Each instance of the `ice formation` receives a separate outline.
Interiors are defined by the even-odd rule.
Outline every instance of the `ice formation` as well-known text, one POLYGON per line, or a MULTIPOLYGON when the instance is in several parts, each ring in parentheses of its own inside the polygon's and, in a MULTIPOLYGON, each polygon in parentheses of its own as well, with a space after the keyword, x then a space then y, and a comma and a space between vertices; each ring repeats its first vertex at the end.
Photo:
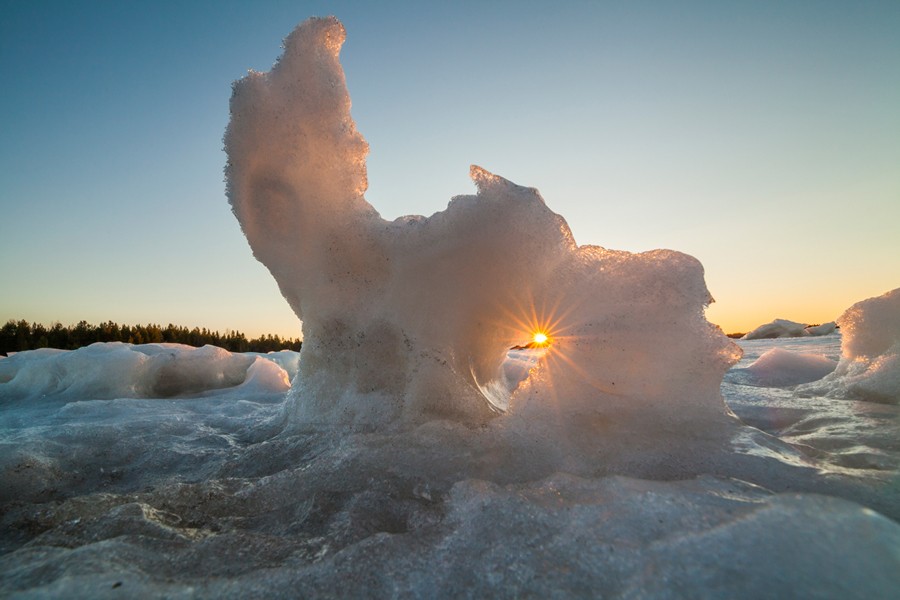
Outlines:
POLYGON ((807 330, 805 324, 799 323, 784 319, 777 319, 769 323, 761 325, 743 336, 742 339, 748 340, 805 336, 810 334, 807 330))
POLYGON ((806 327, 806 330, 809 335, 815 336, 819 336, 828 335, 834 332, 837 326, 836 322, 832 321, 818 325, 806 327))
POLYGON ((743 336, 742 339, 748 340, 782 338, 797 337, 801 337, 809 335, 816 336, 828 335, 834 332, 836 328, 836 322, 830 322, 815 326, 806 326, 805 324, 783 319, 777 319, 769 323, 761 325, 743 336))
POLYGON ((680 253, 660 250, 636 255, 576 244, 564 219, 547 208, 537 190, 518 186, 475 165, 470 171, 478 194, 453 198, 446 210, 428 217, 410 216, 387 222, 365 201, 367 145, 355 127, 338 54, 345 35, 341 23, 332 18, 310 20, 287 37, 283 56, 269 73, 252 73, 235 84, 226 138, 229 200, 256 257, 268 267, 303 326, 302 361, 292 394, 294 424, 337 423, 362 427, 420 423, 439 416, 480 424, 501 410, 537 413, 544 409, 526 396, 554 393, 570 411, 642 406, 665 421, 715 417, 726 412, 717 389, 723 373, 737 358, 736 348, 703 315, 710 298, 699 261, 680 253), (555 341, 538 377, 515 394, 507 387, 503 367, 508 348, 530 338, 535 327, 547 329, 555 341), (676 357, 660 349, 677 342, 685 350, 676 357))
POLYGON ((278 362, 291 369, 291 354, 296 361, 297 353, 285 351, 268 355, 235 354, 210 345, 200 348, 168 343, 137 345, 116 342, 95 344, 72 351, 47 349, 18 353, 0 361, 0 394, 7 399, 20 399, 50 397, 64 400, 72 398, 110 399, 121 398, 163 398, 188 396, 225 388, 240 387, 242 392, 256 391, 266 393, 284 391, 290 386, 289 373, 278 362))
POLYGON ((858 302, 845 311, 838 320, 843 335, 842 356, 835 371, 821 381, 812 383, 799 389, 802 393, 817 394, 896 404, 900 403, 900 287, 879 296, 858 302))
POLYGON ((748 367, 743 369, 734 369, 726 376, 732 381, 768 387, 780 387, 791 386, 818 380, 835 370, 837 362, 821 355, 814 354, 798 353, 780 348, 773 348, 767 351, 748 367))

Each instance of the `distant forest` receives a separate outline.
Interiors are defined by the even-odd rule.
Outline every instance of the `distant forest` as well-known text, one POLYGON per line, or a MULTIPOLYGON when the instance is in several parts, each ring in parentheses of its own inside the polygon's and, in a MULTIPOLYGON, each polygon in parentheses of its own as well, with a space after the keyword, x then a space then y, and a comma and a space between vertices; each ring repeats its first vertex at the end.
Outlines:
POLYGON ((123 342, 137 344, 170 342, 199 347, 209 344, 234 352, 268 352, 286 349, 300 351, 302 341, 269 334, 248 340, 242 332, 228 330, 223 335, 216 331, 195 327, 191 329, 170 324, 165 327, 156 324, 140 325, 122 325, 112 322, 104 322, 96 326, 83 321, 75 325, 65 326, 58 322, 48 327, 41 324, 10 320, 0 329, 0 354, 50 347, 69 350, 76 349, 97 342, 123 342))

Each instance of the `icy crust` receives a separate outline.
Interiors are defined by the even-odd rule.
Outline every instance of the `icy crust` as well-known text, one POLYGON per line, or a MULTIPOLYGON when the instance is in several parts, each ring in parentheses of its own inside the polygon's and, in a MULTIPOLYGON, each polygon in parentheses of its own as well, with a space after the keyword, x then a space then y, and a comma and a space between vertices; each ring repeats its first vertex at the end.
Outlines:
POLYGON ((821 380, 798 387, 798 393, 809 395, 824 395, 830 397, 842 397, 873 402, 900 404, 900 287, 879 296, 858 302, 848 309, 838 320, 842 333, 842 356, 834 372, 821 380))
POLYGON ((554 393, 563 412, 573 402, 582 410, 590 404, 653 406, 666 415, 721 415, 726 411, 717 390, 723 372, 738 358, 736 347, 704 319, 704 308, 712 300, 704 283, 702 266, 695 259, 670 250, 634 254, 575 244, 565 219, 549 210, 537 190, 518 186, 475 165, 470 170, 478 194, 454 197, 446 209, 429 217, 411 216, 387 222, 364 200, 367 145, 355 128, 338 51, 346 34, 336 18, 305 21, 285 41, 285 53, 269 73, 252 73, 235 84, 226 136, 228 198, 256 257, 267 266, 304 327, 300 376, 294 380, 288 422, 290 427, 333 424, 355 427, 404 427, 439 417, 479 424, 521 402, 507 384, 504 365, 508 348, 529 341, 535 328, 545 328, 554 339, 553 381, 579 379, 564 391, 549 384, 517 394, 554 393), (659 350, 676 339, 685 351, 676 355, 659 350))
MULTIPOLYGON (((338 444, 322 436, 297 436, 262 442, 221 462, 222 452, 208 454, 219 470, 198 481, 172 482, 129 490, 122 480, 110 479, 105 490, 30 507, 22 503, 8 505, 3 517, 0 593, 79 597, 111 595, 226 598, 303 596, 424 597, 496 596, 709 597, 754 598, 763 597, 890 598, 900 583, 900 525, 853 502, 811 494, 774 494, 764 488, 724 477, 705 476, 683 481, 650 481, 620 476, 585 477, 554 472, 526 481, 506 480, 496 471, 490 481, 476 476, 491 473, 489 461, 476 466, 464 455, 466 445, 484 445, 490 438, 469 430, 433 424, 420 431, 397 436, 351 435, 338 444), (427 454, 439 451, 434 438, 440 438, 447 461, 435 464, 427 454)), ((809 473, 797 472, 796 486, 810 482, 809 473)))
MULTIPOLYGON (((462 481, 441 497, 399 484, 393 488, 402 498, 388 498, 389 489, 313 499, 276 508, 277 512, 296 515, 295 533, 277 537, 265 529, 273 514, 249 515, 246 507, 227 507, 257 522, 256 531, 211 531, 201 522, 191 520, 187 504, 209 493, 202 485, 161 494, 95 498, 94 515, 68 522, 46 538, 43 551, 23 549, 2 559, 6 567, 18 562, 19 569, 1 585, 7 594, 34 583, 29 592, 71 597, 96 597, 116 586, 127 595, 179 597, 345 596, 360 597, 449 597, 495 595, 502 597, 716 597, 747 598, 791 596, 888 598, 899 582, 896 569, 900 526, 853 503, 817 496, 773 496, 741 483, 709 479, 672 484, 617 478, 595 482, 560 475, 534 484, 500 486, 477 480, 462 481), (301 534, 303 525, 323 516, 322 529, 343 529, 343 540, 301 534), (46 572, 62 562, 70 566, 65 577, 47 578, 46 572), (148 544, 166 550, 168 558, 144 551, 148 544), (390 530, 364 536, 381 524, 390 530), (402 507, 390 512, 386 506, 399 503, 402 507)), ((44 518, 63 520, 75 505, 62 507, 44 518)), ((246 489, 249 496, 262 490, 246 489)))
MULTIPOLYGON (((552 400, 538 413, 527 402, 479 428, 441 419, 400 431, 348 432, 338 425, 302 431, 282 430, 285 391, 251 394, 237 386, 192 398, 53 401, 53 396, 0 405, 0 596, 102 597, 109 595, 228 598, 338 595, 378 597, 540 596, 723 597, 747 598, 789 596, 890 598, 900 583, 900 529, 894 520, 900 516, 897 493, 897 411, 856 424, 859 408, 837 415, 834 409, 852 405, 841 400, 816 412, 801 398, 805 417, 788 430, 795 447, 750 428, 700 422, 692 427, 668 419, 637 419, 652 409, 639 404, 632 419, 620 405, 613 413, 595 409, 553 411, 552 400), (884 437, 883 453, 859 451, 875 435, 884 437), (831 468, 835 457, 845 470, 831 468)), ((518 354, 506 373, 508 382, 519 380, 532 356, 518 354)), ((524 391, 539 389, 551 370, 540 369, 518 386, 524 391)), ((772 417, 784 410, 769 403, 755 424, 776 432, 772 417)))
POLYGON ((0 404, 15 399, 48 397, 62 399, 165 398, 190 396, 221 389, 240 387, 242 392, 284 392, 290 385, 289 373, 280 364, 295 372, 299 354, 288 351, 266 355, 237 354, 209 345, 200 348, 168 343, 135 345, 115 342, 98 343, 72 351, 45 349, 17 353, 0 362, 0 404))

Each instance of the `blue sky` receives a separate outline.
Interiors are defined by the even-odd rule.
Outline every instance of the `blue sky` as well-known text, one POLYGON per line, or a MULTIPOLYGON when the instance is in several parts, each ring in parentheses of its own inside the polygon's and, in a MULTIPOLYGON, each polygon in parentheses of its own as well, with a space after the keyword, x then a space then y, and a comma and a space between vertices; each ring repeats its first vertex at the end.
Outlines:
POLYGON ((900 285, 900 2, 407 2, 6 2, 0 6, 0 240, 0 320, 156 322, 296 336, 300 328, 264 267, 255 262, 224 197, 222 144, 231 82, 252 69, 267 70, 280 53, 280 40, 308 16, 335 14, 349 32, 342 56, 358 128, 370 143, 368 200, 387 218, 440 211, 453 195, 473 192, 467 169, 473 163, 541 192, 550 207, 567 219, 579 242, 635 251, 664 247, 694 254, 706 267, 708 286, 717 300, 707 316, 728 331, 745 330, 778 317, 811 322, 830 320, 854 302, 900 285))

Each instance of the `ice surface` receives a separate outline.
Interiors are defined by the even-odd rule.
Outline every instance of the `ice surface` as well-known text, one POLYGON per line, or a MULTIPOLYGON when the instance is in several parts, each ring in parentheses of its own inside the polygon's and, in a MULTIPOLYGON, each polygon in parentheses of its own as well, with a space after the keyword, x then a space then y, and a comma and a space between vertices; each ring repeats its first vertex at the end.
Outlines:
MULTIPOLYGON (((900 502, 898 488, 900 406, 746 385, 721 375, 745 351, 738 369, 774 355, 772 373, 807 371, 811 355, 839 358, 841 335, 730 343, 703 315, 708 296, 699 262, 672 250, 633 254, 575 245, 562 218, 550 211, 537 193, 474 167, 477 195, 457 197, 441 213, 386 222, 365 202, 365 143, 354 128, 337 54, 345 33, 336 19, 309 20, 286 39, 285 55, 269 74, 253 73, 236 85, 228 134, 229 198, 256 255, 270 270, 305 328, 302 354, 236 355, 211 347, 100 345, 72 352, 34 351, 0 361, 0 595, 14 597, 524 597, 846 597, 893 598, 900 587, 900 502), (545 350, 508 350, 529 340, 537 327, 549 331, 554 343, 545 350), (800 365, 768 352, 777 347, 795 352, 800 365)), ((866 305, 846 330, 852 355, 874 364, 895 347, 897 337, 881 336, 894 311, 866 305)))
POLYGON ((812 383, 800 389, 801 393, 842 397, 896 404, 900 403, 900 287, 877 297, 864 300, 853 305, 838 319, 843 335, 842 357, 834 372, 819 382, 812 383))

